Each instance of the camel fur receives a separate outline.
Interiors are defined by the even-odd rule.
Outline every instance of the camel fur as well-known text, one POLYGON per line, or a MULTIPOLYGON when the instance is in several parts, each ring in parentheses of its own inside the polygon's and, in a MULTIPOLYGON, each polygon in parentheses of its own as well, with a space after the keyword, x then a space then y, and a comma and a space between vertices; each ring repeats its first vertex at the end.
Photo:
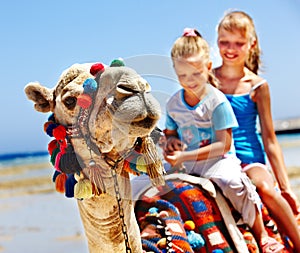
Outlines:
MULTIPOLYGON (((135 253, 141 253, 142 249, 139 228, 134 214, 129 173, 123 169, 124 161, 124 155, 131 151, 138 139, 149 144, 150 157, 158 157, 149 137, 161 115, 159 103, 150 93, 151 89, 150 85, 139 75, 134 70, 124 66, 118 67, 105 67, 104 71, 95 77, 98 86, 94 97, 92 106, 87 117, 86 126, 81 126, 82 136, 69 136, 70 140, 82 169, 80 176, 75 179, 79 180, 83 177, 92 181, 96 186, 98 194, 94 194, 89 198, 78 200, 78 206, 88 242, 89 251, 93 253, 100 252, 113 253, 117 252, 121 253, 128 252, 128 248, 135 253), (124 212, 124 225, 119 214, 124 212), (93 161, 95 166, 91 166, 91 161, 93 161), (128 241, 124 240, 127 235, 128 241)), ((47 88, 36 81, 26 85, 25 92, 29 100, 33 100, 35 110, 44 113, 52 112, 56 122, 70 129, 79 125, 80 116, 83 109, 78 105, 77 100, 84 93, 83 82, 90 78, 95 78, 90 73, 91 64, 74 64, 63 72, 54 88, 47 88)), ((155 161, 157 170, 151 178, 154 185, 164 184, 163 167, 160 161, 155 161)))

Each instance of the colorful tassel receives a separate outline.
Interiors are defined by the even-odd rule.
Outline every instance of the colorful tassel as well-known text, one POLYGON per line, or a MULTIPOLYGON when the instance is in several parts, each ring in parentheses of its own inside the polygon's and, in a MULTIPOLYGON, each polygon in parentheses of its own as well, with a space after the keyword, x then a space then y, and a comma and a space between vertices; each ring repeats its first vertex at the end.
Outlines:
POLYGON ((52 181, 55 182, 58 175, 62 173, 60 172, 56 170, 55 169, 53 176, 52 177, 52 181))
POLYGON ((61 149, 58 148, 54 149, 51 155, 50 160, 51 163, 54 167, 55 165, 56 158, 57 154, 61 151, 59 150, 61 149))
POLYGON ((77 182, 75 179, 73 174, 69 174, 66 181, 65 188, 65 196, 68 198, 73 198, 74 196, 74 187, 77 182))
POLYGON ((74 197, 80 200, 91 198, 93 195, 93 187, 90 181, 84 177, 83 173, 81 171, 80 176, 77 176, 77 174, 75 174, 75 178, 78 182, 75 184, 74 189, 74 197))
POLYGON ((145 174, 147 173, 147 165, 145 160, 143 156, 141 155, 137 157, 136 162, 136 169, 137 171, 142 173, 145 174))
POLYGON ((68 145, 67 149, 66 147, 65 153, 60 157, 59 163, 59 167, 61 171, 67 174, 72 174, 78 172, 80 172, 82 169, 79 162, 78 161, 77 156, 72 146, 73 145, 68 145))
POLYGON ((93 192, 97 193, 96 194, 96 195, 100 195, 103 191, 105 194, 106 190, 101 173, 102 169, 98 166, 94 160, 91 160, 89 163, 89 170, 90 174, 89 175, 89 179, 93 186, 93 192))
POLYGON ((60 160, 63 153, 61 151, 56 155, 54 167, 56 170, 61 172, 61 169, 59 167, 60 160))
POLYGON ((163 176, 165 172, 164 169, 162 162, 158 155, 157 149, 151 137, 148 136, 143 138, 141 149, 141 153, 143 154, 147 167, 147 173, 149 176, 153 185, 156 186, 165 184, 165 181, 163 176))
POLYGON ((65 193, 65 186, 67 179, 67 175, 65 173, 61 173, 58 175, 57 176, 55 181, 56 191, 61 193, 65 193))

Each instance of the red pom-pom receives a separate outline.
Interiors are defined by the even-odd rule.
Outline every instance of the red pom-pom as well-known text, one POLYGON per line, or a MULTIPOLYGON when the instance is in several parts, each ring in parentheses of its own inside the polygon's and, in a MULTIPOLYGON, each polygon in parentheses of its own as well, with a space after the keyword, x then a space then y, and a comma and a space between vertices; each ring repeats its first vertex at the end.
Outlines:
POLYGON ((90 106, 92 102, 92 98, 87 94, 82 94, 78 96, 77 99, 77 104, 84 109, 86 109, 90 106))
POLYGON ((53 130, 53 136, 58 140, 62 140, 66 138, 66 130, 64 126, 60 125, 58 126, 54 129, 53 130))
POLYGON ((90 73, 94 76, 96 76, 99 72, 103 72, 104 70, 104 65, 100 63, 95 63, 97 64, 93 64, 90 69, 90 73))
POLYGON ((58 144, 56 140, 52 140, 48 145, 48 151, 51 156, 52 154, 54 149, 58 148, 58 144))

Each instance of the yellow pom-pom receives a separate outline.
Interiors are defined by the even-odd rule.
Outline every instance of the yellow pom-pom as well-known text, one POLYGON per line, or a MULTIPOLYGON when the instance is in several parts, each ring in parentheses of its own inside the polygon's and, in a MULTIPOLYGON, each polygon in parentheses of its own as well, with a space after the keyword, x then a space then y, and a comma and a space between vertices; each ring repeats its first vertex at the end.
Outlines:
POLYGON ((189 231, 192 230, 196 229, 195 228, 195 223, 191 220, 187 220, 186 222, 185 220, 184 227, 185 229, 189 231))
POLYGON ((160 239, 157 243, 157 246, 161 249, 162 249, 166 248, 167 244, 166 238, 164 238, 160 239))
POLYGON ((84 199, 91 198, 93 195, 93 188, 92 184, 88 179, 84 178, 84 176, 81 172, 80 176, 79 176, 75 174, 75 178, 78 182, 75 184, 74 189, 74 197, 78 199, 84 199))
POLYGON ((137 159, 136 165, 136 169, 141 172, 146 173, 147 173, 147 165, 145 159, 144 160, 143 156, 139 156, 137 159))

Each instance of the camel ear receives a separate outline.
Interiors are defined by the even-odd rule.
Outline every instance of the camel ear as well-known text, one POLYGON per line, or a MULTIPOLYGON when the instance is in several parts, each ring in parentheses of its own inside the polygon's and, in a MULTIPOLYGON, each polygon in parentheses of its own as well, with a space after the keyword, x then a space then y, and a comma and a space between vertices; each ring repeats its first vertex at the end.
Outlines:
POLYGON ((26 94, 28 99, 33 101, 35 103, 34 106, 35 110, 45 113, 52 111, 53 107, 54 107, 53 94, 52 90, 47 88, 36 82, 31 82, 26 85, 24 89, 25 93, 26 94))

